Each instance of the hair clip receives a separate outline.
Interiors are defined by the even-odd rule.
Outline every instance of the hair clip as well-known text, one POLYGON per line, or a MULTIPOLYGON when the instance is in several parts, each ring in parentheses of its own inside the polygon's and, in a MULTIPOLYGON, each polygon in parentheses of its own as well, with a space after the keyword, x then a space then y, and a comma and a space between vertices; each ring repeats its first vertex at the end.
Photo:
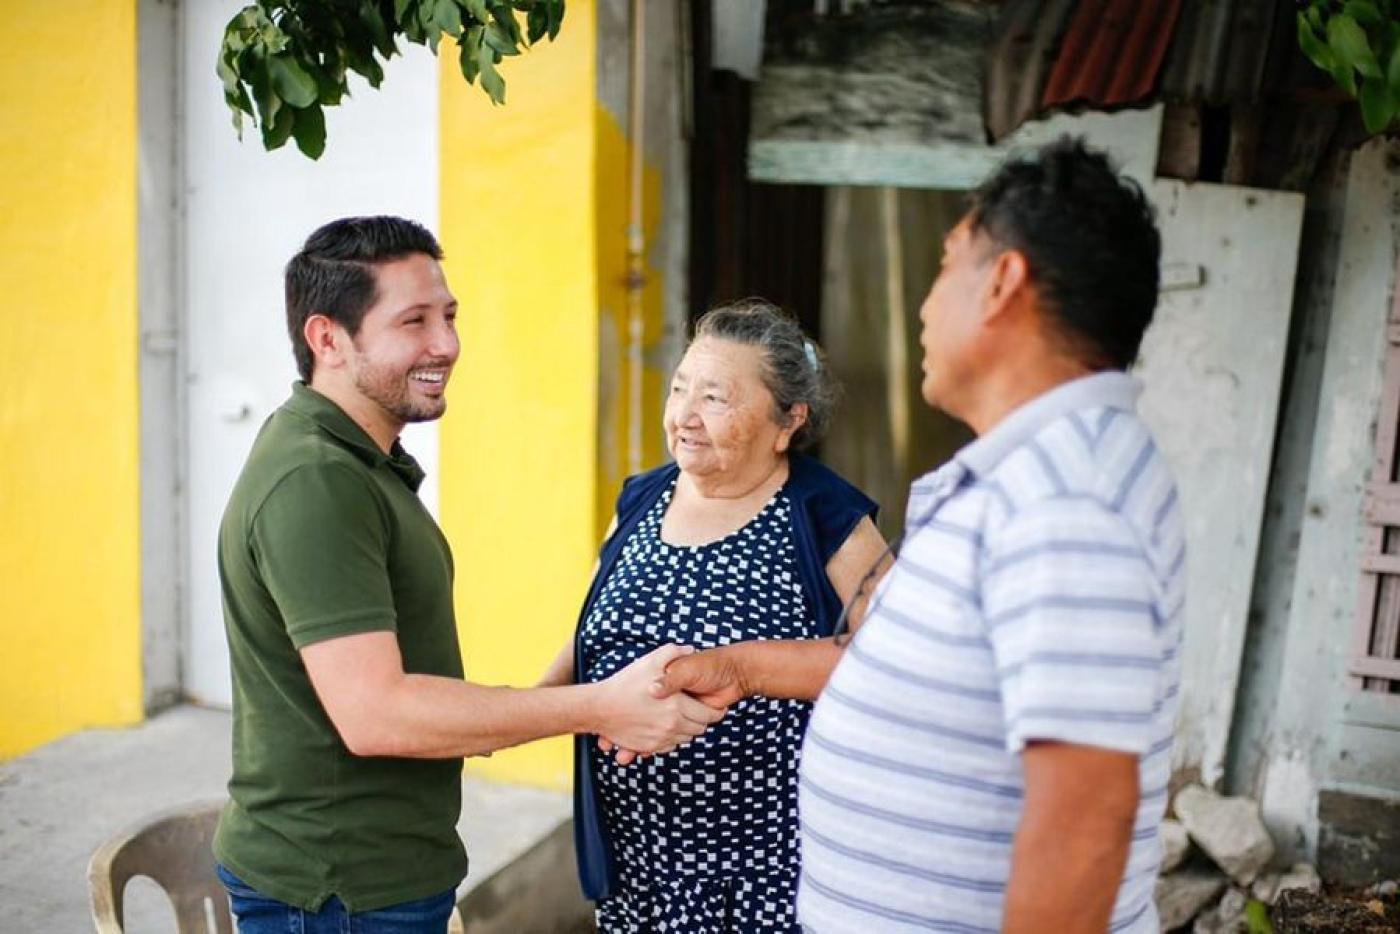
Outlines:
POLYGON ((820 367, 819 359, 815 345, 811 340, 803 338, 803 347, 809 366, 813 372, 817 372, 820 367))

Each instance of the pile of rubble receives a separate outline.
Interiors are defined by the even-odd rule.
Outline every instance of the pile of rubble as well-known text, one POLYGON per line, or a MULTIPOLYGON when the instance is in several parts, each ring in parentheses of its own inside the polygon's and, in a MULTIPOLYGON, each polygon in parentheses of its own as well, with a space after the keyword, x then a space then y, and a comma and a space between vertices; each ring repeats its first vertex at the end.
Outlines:
POLYGON ((1285 872, 1270 872, 1267 868, 1274 854, 1274 844, 1260 817, 1258 805, 1248 798, 1226 798, 1196 784, 1178 791, 1174 805, 1176 818, 1163 821, 1164 862, 1155 893, 1163 931, 1188 930, 1195 934, 1234 934, 1251 931, 1250 914, 1266 912, 1284 891, 1302 889, 1316 894, 1322 883, 1314 866, 1300 862, 1285 872))

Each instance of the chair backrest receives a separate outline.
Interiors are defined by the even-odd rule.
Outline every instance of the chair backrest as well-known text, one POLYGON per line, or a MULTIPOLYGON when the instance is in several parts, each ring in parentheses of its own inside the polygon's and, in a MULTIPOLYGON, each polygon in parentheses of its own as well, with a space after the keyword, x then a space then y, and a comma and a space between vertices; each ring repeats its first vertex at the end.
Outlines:
POLYGON ((216 876, 212 842, 223 802, 202 802, 160 812, 121 833, 102 845, 90 860, 88 876, 94 923, 99 934, 121 934, 124 930, 124 890, 133 876, 148 876, 162 887, 174 905, 179 934, 233 934, 226 890, 216 876))

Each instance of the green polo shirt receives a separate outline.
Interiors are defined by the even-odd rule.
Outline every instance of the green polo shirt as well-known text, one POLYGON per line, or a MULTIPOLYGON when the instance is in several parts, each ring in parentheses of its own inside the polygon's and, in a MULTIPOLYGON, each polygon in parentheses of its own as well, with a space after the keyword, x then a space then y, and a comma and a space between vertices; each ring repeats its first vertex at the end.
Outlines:
POLYGON ((388 456, 334 403, 298 382, 291 397, 262 427, 227 506, 220 532, 219 561, 233 681, 233 775, 214 845, 215 856, 236 875, 267 896, 312 911, 335 894, 353 911, 366 911, 433 895, 454 887, 466 875, 466 854, 454 828, 460 812, 461 759, 431 760, 356 757, 345 747, 316 696, 298 651, 312 643, 370 631, 395 631, 406 672, 463 678, 452 600, 453 565, 448 543, 415 492, 424 476, 416 462, 397 445, 388 456))

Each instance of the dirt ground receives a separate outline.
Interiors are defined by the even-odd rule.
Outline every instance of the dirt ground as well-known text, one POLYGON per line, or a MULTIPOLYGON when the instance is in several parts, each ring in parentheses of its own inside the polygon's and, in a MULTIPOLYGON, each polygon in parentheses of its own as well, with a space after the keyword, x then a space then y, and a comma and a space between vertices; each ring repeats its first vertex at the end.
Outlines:
POLYGON ((1315 895, 1299 889, 1283 892, 1270 913, 1274 934, 1389 934, 1400 931, 1400 901, 1394 896, 1382 897, 1355 890, 1333 889, 1315 895))

